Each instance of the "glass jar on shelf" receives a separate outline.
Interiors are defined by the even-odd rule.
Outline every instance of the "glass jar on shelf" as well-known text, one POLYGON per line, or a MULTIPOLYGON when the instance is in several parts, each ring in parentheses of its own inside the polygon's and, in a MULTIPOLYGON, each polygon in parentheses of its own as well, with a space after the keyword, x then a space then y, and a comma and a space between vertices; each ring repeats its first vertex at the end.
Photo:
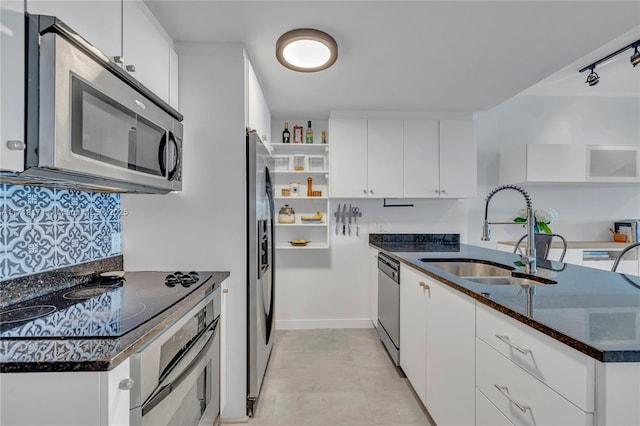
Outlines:
POLYGON ((294 170, 297 171, 304 171, 305 169, 305 156, 303 155, 295 155, 293 156, 293 160, 294 170))

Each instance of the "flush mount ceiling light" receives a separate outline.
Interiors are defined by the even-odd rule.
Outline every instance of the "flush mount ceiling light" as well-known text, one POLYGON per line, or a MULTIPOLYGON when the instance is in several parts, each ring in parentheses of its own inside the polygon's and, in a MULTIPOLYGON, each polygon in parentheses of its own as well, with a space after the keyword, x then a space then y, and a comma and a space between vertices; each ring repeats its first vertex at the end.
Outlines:
POLYGON ((304 72, 314 72, 323 70, 331 66, 337 60, 338 52, 337 42, 327 33, 314 29, 305 28, 292 30, 282 35, 276 42, 276 56, 279 62, 285 67, 295 71, 304 72))
POLYGON ((590 86, 595 86, 599 81, 599 76, 594 70, 596 66, 608 60, 629 49, 635 49, 635 51, 630 58, 630 63, 635 67, 640 64, 640 53, 637 51, 640 46, 640 39, 634 42, 610 54, 579 70, 580 74, 585 71, 590 70, 590 73, 587 78, 585 82, 587 84, 590 86))
POLYGON ((589 85, 590 86, 594 86, 599 83, 599 78, 598 74, 594 72, 595 66, 594 66, 592 67, 591 68, 591 72, 587 77, 585 83, 589 85))

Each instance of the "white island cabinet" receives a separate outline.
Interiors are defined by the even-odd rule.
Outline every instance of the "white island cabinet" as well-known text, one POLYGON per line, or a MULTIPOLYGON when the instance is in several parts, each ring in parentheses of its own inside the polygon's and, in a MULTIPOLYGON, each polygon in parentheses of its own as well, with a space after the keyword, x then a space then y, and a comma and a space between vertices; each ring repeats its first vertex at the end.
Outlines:
POLYGON ((472 299, 421 273, 402 264, 400 275, 401 281, 400 292, 400 364, 416 392, 437 424, 473 424, 475 417, 475 304, 472 299))
POLYGON ((400 276, 400 365, 417 394, 437 424, 467 425, 530 425, 551 424, 574 425, 640 425, 640 362, 601 362, 542 332, 470 297, 402 262, 400 276))
POLYGON ((130 385, 129 358, 111 370, 99 372, 55 372, 3 373, 0 377, 0 424, 16 426, 53 425, 78 426, 129 426, 130 396, 130 385))

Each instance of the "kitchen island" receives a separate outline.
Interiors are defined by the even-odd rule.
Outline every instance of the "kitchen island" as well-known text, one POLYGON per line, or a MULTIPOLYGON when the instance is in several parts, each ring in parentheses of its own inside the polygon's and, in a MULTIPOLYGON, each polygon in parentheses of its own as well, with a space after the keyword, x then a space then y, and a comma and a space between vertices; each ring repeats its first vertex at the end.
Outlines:
MULTIPOLYGON (((414 386, 422 387, 426 374, 426 391, 415 389, 419 395, 423 391, 425 404, 438 423, 462 419, 481 423, 481 419, 497 422, 539 424, 545 417, 564 424, 640 424, 640 300, 640 277, 604 271, 551 261, 539 261, 536 277, 554 283, 523 286, 483 284, 452 274, 430 263, 436 261, 471 260, 513 268, 514 275, 522 276, 524 270, 515 254, 447 241, 440 237, 430 240, 421 235, 370 235, 370 245, 402 262, 400 280, 401 302, 400 337, 401 367, 412 372, 414 365, 402 365, 402 354, 405 349, 419 350, 423 347, 425 368, 407 376, 414 386), (458 383, 449 396, 459 406, 475 406, 475 412, 463 418, 449 417, 441 402, 430 407, 430 402, 440 394, 447 395, 446 380, 437 383, 437 374, 430 370, 430 362, 439 364, 433 371, 447 370, 447 356, 461 368, 451 371, 458 383), (414 345, 416 321, 426 321, 426 338, 414 345), (502 384, 504 380, 515 380, 524 369, 525 374, 518 383, 502 384), (405 306, 414 311, 409 328, 405 306), (421 293, 412 290, 414 284, 424 295, 425 300, 416 302, 421 293), (447 354, 444 349, 450 341, 456 343, 447 354), (430 394, 429 388, 441 390, 430 394), (511 370, 505 378, 500 375, 511 370), (439 339, 441 329, 445 335, 439 339)), ((463 410, 451 408, 454 416, 463 410)))

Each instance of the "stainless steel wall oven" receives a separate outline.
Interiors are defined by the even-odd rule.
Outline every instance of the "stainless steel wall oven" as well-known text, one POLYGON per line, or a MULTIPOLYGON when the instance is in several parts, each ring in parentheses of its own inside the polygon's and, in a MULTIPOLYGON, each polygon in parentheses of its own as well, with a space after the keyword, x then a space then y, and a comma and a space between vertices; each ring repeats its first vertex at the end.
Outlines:
POLYGON ((219 337, 220 287, 198 303, 167 330, 146 345, 131 357, 131 373, 133 380, 131 399, 131 425, 156 426, 195 426, 213 423, 219 411, 220 392, 219 387, 219 367, 220 345, 219 337))

